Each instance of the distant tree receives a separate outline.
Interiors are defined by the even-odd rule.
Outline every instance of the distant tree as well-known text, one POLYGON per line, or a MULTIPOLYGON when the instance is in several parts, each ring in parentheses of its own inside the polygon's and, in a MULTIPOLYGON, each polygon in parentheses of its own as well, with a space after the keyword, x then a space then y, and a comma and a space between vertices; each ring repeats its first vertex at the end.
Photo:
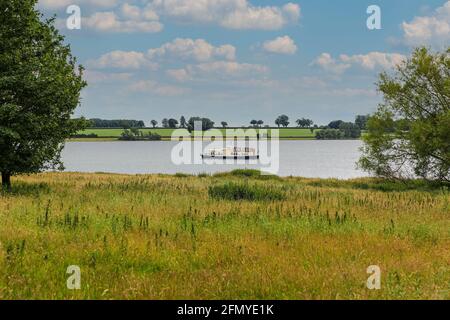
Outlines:
POLYGON ((202 131, 206 131, 212 129, 214 126, 214 122, 207 118, 195 117, 191 117, 188 122, 187 124, 187 128, 189 131, 190 132, 194 131, 195 127, 195 122, 201 122, 202 127, 202 131))
POLYGON ((369 118, 369 115, 357 115, 355 120, 355 124, 361 129, 359 130, 366 130, 367 128, 367 122, 369 118))
POLYGON ((278 126, 278 129, 281 125, 281 121, 279 117, 275 120, 275 124, 278 126))
POLYGON ((151 123, 154 129, 157 125, 159 123, 155 120, 151 120, 151 123))
POLYGON ((322 129, 324 130, 317 131, 316 134, 316 139, 321 140, 340 140, 345 138, 345 135, 343 131, 338 129, 322 129))
POLYGON ((303 118, 301 119, 296 120, 297 126, 301 128, 308 128, 312 127, 312 126, 314 122, 312 120, 303 118))
POLYGON ((89 120, 90 124, 90 127, 99 128, 141 128, 145 127, 145 125, 144 121, 140 120, 127 120, 123 119, 113 120, 107 120, 95 118, 89 120))
POLYGON ((368 132, 364 139, 363 155, 359 162, 359 166, 365 170, 378 176, 400 179, 418 176, 428 180, 443 182, 450 182, 450 46, 446 51, 439 53, 434 53, 425 48, 419 48, 415 50, 410 58, 397 68, 397 73, 390 75, 386 73, 381 74, 378 84, 378 90, 383 94, 384 100, 375 114, 370 117, 367 124, 368 132))
POLYGON ((339 127, 340 130, 344 132, 344 137, 348 139, 357 139, 361 137, 361 129, 357 125, 350 122, 343 122, 339 127))
POLYGON ((165 117, 162 121, 162 124, 163 128, 169 128, 169 120, 166 118, 165 117))
POLYGON ((182 128, 186 128, 187 124, 187 122, 184 116, 181 116, 180 121, 180 127, 182 128))
POLYGON ((336 120, 334 121, 333 121, 328 124, 328 128, 333 129, 339 129, 340 125, 345 122, 341 120, 336 120))
POLYGON ((119 139, 119 140, 124 141, 157 141, 161 140, 161 136, 155 133, 153 133, 149 132, 144 134, 144 133, 137 128, 134 128, 130 129, 124 129, 119 139))
POLYGON ((168 127, 172 129, 173 129, 177 128, 178 124, 179 124, 177 120, 172 118, 168 120, 168 127))
POLYGON ((71 48, 64 43, 64 38, 54 25, 55 19, 44 20, 36 7, 37 0, 9 0, 0 2, 0 169, 3 187, 9 188, 11 184, 11 176, 17 174, 34 173, 49 169, 62 169, 61 154, 65 140, 89 124, 83 119, 72 119, 73 114, 80 102, 80 92, 87 85, 83 80, 83 68, 79 66, 71 52, 71 48))
POLYGON ((254 127, 256 127, 258 123, 258 121, 256 120, 251 120, 250 124, 254 127))
POLYGON ((221 124, 223 128, 224 128, 228 127, 228 123, 224 121, 222 121, 221 124))
POLYGON ((278 126, 278 127, 282 126, 284 127, 288 127, 290 122, 289 121, 289 117, 286 115, 283 115, 279 116, 275 122, 278 126))
POLYGON ((257 123, 257 125, 261 128, 264 123, 264 121, 262 120, 258 120, 257 123))

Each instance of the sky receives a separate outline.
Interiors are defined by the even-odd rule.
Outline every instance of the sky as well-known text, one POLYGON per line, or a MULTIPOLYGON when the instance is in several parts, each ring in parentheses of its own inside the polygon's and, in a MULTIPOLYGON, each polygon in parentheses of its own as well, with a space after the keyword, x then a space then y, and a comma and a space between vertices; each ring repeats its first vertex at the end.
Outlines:
POLYGON ((390 72, 410 54, 414 47, 425 45, 434 50, 442 50, 450 45, 450 1, 438 0, 285 0, 39 0, 38 7, 46 16, 57 15, 56 26, 66 38, 79 62, 86 68, 85 77, 89 85, 82 93, 81 105, 75 115, 90 118, 144 120, 149 126, 151 120, 197 116, 209 117, 217 123, 224 121, 236 126, 247 124, 254 119, 273 125, 276 117, 281 114, 289 115, 292 123, 303 117, 312 119, 318 124, 326 124, 332 120, 353 120, 356 114, 372 113, 383 99, 376 91, 377 76, 384 70, 390 72), (372 5, 379 6, 381 14, 381 29, 370 30, 367 26, 367 8, 372 5), (81 29, 68 29, 66 22, 73 12, 66 13, 71 4, 80 7, 81 29))

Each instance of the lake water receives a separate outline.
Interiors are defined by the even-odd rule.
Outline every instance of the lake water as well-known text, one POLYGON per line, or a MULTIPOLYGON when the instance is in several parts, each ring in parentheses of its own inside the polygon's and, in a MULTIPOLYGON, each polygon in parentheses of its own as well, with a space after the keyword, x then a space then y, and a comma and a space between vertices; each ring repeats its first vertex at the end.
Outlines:
MULTIPOLYGON (((163 173, 167 174, 184 173, 191 174, 224 172, 239 168, 260 168, 261 166, 253 164, 185 164, 177 165, 172 162, 172 150, 179 143, 175 142, 115 142, 67 142, 62 157, 67 171, 74 172, 100 172, 134 174, 163 173)), ((364 172, 357 169, 355 163, 359 159, 362 142, 357 140, 331 141, 312 141, 280 141, 279 150, 279 169, 277 174, 281 176, 293 176, 346 179, 367 176, 364 172)))

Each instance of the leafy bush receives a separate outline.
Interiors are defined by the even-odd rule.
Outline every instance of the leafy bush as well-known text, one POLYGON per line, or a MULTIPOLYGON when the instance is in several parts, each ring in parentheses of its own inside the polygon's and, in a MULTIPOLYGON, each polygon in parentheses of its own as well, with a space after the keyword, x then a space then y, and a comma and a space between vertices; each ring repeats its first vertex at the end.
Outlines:
POLYGON ((174 175, 174 176, 178 178, 186 178, 192 176, 184 173, 179 173, 181 172, 177 173, 174 175))
POLYGON ((200 173, 197 175, 199 178, 206 178, 212 176, 208 173, 204 172, 200 173))
POLYGON ((235 177, 248 178, 252 178, 264 180, 275 179, 280 179, 278 176, 274 175, 263 175, 260 170, 248 169, 236 169, 230 172, 221 173, 217 173, 213 176, 216 177, 228 177, 230 176, 235 177))
POLYGON ((356 125, 352 123, 348 122, 341 122, 338 129, 331 128, 322 130, 316 132, 316 139, 321 140, 332 140, 353 139, 357 139, 361 137, 361 129, 356 125))
POLYGON ((345 138, 345 135, 343 131, 338 129, 325 129, 316 132, 316 139, 321 140, 340 140, 345 138))
POLYGON ((238 200, 259 201, 277 201, 284 200, 286 197, 284 193, 281 189, 276 188, 272 186, 266 186, 254 184, 242 183, 238 183, 228 182, 228 183, 221 185, 210 186, 208 190, 209 196, 213 199, 238 200))
POLYGON ((73 135, 69 138, 98 138, 98 135, 93 133, 89 134, 79 134, 73 135))
POLYGON ((158 134, 150 132, 146 133, 144 133, 138 129, 134 128, 129 130, 127 129, 123 131, 119 140, 124 141, 160 141, 162 137, 158 134))

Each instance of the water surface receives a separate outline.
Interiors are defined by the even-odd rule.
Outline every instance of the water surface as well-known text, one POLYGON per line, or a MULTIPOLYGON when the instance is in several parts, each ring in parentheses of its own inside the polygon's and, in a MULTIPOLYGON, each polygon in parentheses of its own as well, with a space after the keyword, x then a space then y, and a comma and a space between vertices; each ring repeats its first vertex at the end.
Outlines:
MULTIPOLYGON (((68 142, 63 152, 63 160, 67 171, 74 172, 100 172, 134 174, 162 173, 167 174, 184 173, 191 174, 224 172, 239 168, 259 168, 259 166, 246 164, 200 165, 175 165, 171 159, 172 150, 178 142, 123 142, 115 141, 113 142, 68 142)), ((364 172, 357 169, 355 164, 360 156, 361 141, 357 140, 327 141, 294 141, 282 140, 280 144, 280 163, 278 175, 283 176, 293 176, 346 179, 367 176, 364 172)))

